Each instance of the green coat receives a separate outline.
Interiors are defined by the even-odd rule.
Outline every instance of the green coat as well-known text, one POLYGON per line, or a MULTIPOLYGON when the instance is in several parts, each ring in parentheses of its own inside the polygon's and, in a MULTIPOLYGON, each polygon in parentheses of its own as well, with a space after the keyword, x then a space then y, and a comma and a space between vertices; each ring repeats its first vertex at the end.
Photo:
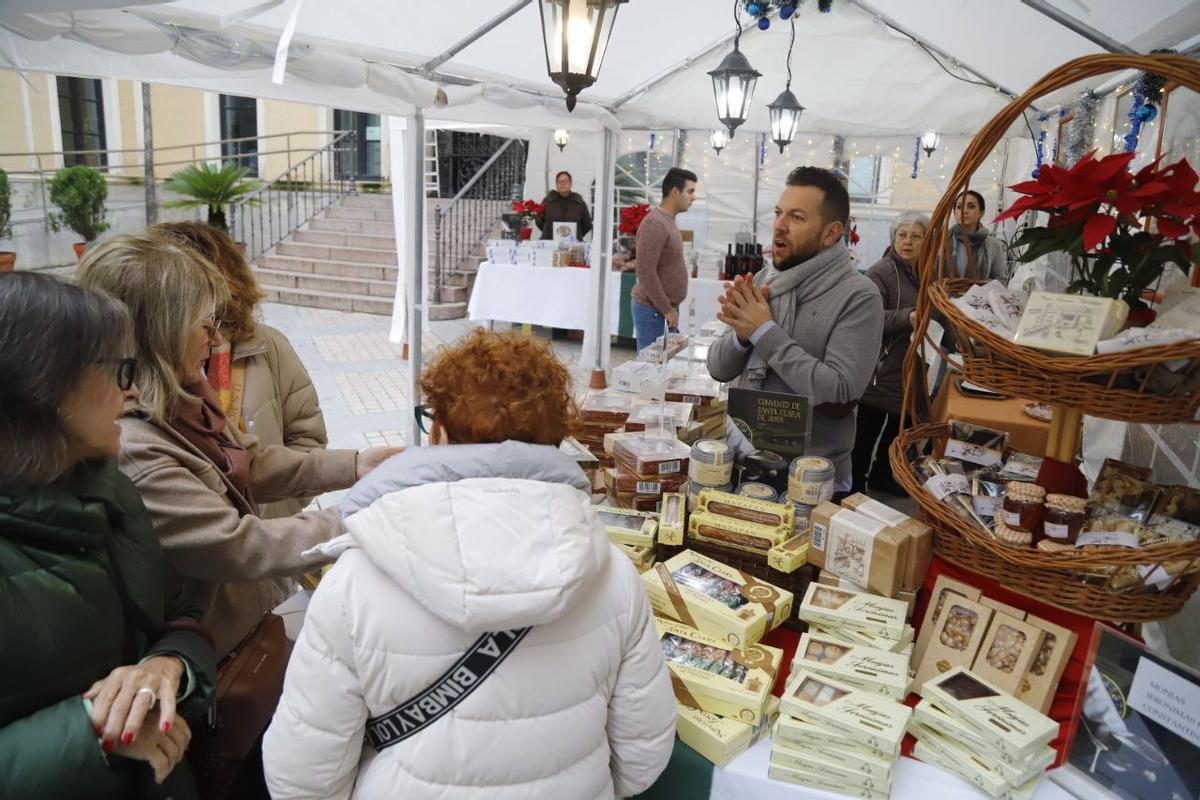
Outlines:
POLYGON ((163 552, 137 490, 112 461, 81 464, 55 485, 0 489, 0 797, 47 798, 196 797, 186 765, 178 766, 164 787, 154 787, 149 765, 102 753, 80 695, 114 668, 160 653, 178 656, 190 666, 196 685, 178 709, 195 731, 206 720, 215 691, 216 664, 212 646, 199 634, 186 630, 163 630, 168 621, 182 619, 199 620, 202 612, 185 598, 183 587, 163 552), (131 599, 158 632, 151 638, 126 613, 114 581, 117 565, 131 599))

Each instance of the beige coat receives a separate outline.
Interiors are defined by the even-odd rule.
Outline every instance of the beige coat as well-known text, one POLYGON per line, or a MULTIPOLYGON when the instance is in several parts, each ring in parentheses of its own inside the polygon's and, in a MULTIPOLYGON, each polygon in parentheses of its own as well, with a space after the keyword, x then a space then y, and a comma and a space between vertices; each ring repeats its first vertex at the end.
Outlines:
MULTIPOLYGON (((205 610, 205 624, 214 634, 218 658, 225 655, 252 630, 264 614, 288 596, 292 588, 291 578, 323 562, 321 558, 301 558, 301 552, 344 532, 338 509, 306 513, 269 521, 253 515, 248 503, 217 466, 173 429, 150 421, 136 409, 128 409, 121 421, 122 445, 118 463, 140 492, 164 548, 187 583, 193 599, 205 610)), ((346 488, 355 482, 355 450, 315 450, 300 453, 285 447, 260 445, 256 438, 231 429, 230 433, 251 455, 251 479, 256 500, 272 501, 346 488)))
MULTIPOLYGON (((241 414, 243 429, 256 437, 261 445, 281 445, 299 452, 325 448, 327 444, 327 435, 317 393, 303 364, 288 340, 280 331, 259 322, 253 337, 233 346, 233 360, 235 364, 244 361, 246 369, 241 414)), ((299 497, 270 503, 259 503, 259 516, 265 520, 289 517, 303 510, 309 498, 299 497)))

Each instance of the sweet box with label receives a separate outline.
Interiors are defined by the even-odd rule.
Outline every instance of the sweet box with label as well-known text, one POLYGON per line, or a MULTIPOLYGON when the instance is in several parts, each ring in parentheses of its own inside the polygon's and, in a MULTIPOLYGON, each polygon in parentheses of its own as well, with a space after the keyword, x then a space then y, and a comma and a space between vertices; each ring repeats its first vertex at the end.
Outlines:
POLYGON ((779 717, 779 699, 769 695, 762 719, 757 725, 750 725, 677 703, 678 715, 676 729, 679 739, 717 766, 724 766, 767 735, 779 717))
POLYGON ((812 582, 807 590, 799 611, 799 617, 807 622, 828 628, 846 628, 899 641, 905 633, 907 604, 903 602, 866 593, 834 588, 812 582))
POLYGON ((829 677, 861 690, 900 700, 905 697, 909 679, 909 657, 903 654, 890 652, 866 646, 849 646, 836 639, 811 632, 802 635, 792 666, 793 671, 804 670, 829 677))
POLYGON ((898 754, 912 710, 896 700, 860 690, 830 678, 803 670, 793 672, 781 702, 782 713, 806 720, 817 725, 827 726, 850 739, 888 755, 898 754))

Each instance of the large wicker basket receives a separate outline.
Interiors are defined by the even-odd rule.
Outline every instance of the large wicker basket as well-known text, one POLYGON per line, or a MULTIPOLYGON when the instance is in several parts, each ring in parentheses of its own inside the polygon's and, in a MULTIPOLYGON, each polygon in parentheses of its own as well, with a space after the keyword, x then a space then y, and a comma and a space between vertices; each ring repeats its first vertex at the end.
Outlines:
POLYGON ((1016 344, 970 319, 952 301, 977 283, 968 279, 943 279, 930 284, 930 300, 956 334, 966 376, 970 381, 1017 397, 1068 406, 1094 416, 1118 420, 1162 424, 1191 421, 1200 407, 1200 385, 1191 392, 1184 390, 1189 383, 1200 365, 1200 340, 1087 357, 1067 357, 1047 355, 1016 344), (1168 371, 1163 363, 1178 360, 1187 362, 1181 370, 1168 371))
POLYGON ((1176 613, 1200 584, 1200 546, 1195 543, 1162 543, 1135 549, 1119 547, 1098 547, 1051 553, 1032 548, 1006 545, 955 513, 953 506, 938 500, 925 489, 907 463, 907 453, 939 450, 949 432, 948 424, 923 424, 903 431, 892 446, 891 458, 897 480, 917 502, 924 518, 935 528, 935 550, 944 558, 963 567, 995 579, 1012 590, 1044 602, 1094 618, 1122 622, 1140 622, 1161 619, 1176 613), (1162 574, 1161 569, 1179 577, 1164 591, 1156 591, 1145 582, 1162 574))
POLYGON ((1107 547, 1051 553, 1029 547, 1012 547, 992 538, 988 532, 963 519, 924 489, 910 466, 910 458, 945 439, 948 427, 934 424, 913 425, 914 411, 926 407, 923 372, 916 369, 927 341, 926 330, 935 311, 957 332, 967 378, 990 388, 1113 419, 1157 423, 1191 420, 1200 406, 1200 392, 1187 393, 1176 384, 1164 391, 1161 381, 1151 380, 1166 359, 1190 359, 1189 373, 1200 363, 1200 344, 1181 344, 1086 358, 1056 358, 1013 344, 971 321, 950 301, 973 285, 971 280, 945 279, 935 275, 938 263, 949 263, 949 231, 954 200, 969 187, 970 178, 1022 113, 1040 97, 1091 77, 1125 69, 1147 70, 1200 92, 1200 63, 1178 55, 1118 55, 1090 56, 1074 60, 1051 72, 993 118, 968 145, 944 194, 933 213, 920 266, 922 285, 917 307, 916 346, 910 348, 905 363, 905 397, 898 436, 888 453, 895 477, 919 505, 923 517, 935 527, 935 550, 947 560, 995 579, 1014 591, 1098 619, 1126 622, 1158 620, 1176 613, 1200 584, 1200 542, 1165 543, 1134 549, 1107 547), (1161 574, 1160 567, 1176 578, 1163 592, 1148 584, 1161 574), (1137 384, 1129 385, 1129 376, 1136 375, 1137 384))

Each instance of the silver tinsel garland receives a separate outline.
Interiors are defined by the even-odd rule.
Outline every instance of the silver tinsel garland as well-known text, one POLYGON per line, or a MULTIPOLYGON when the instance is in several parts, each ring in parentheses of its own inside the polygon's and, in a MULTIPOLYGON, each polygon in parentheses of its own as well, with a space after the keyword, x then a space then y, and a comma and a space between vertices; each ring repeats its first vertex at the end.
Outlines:
POLYGON ((1069 108, 1059 113, 1063 114, 1073 111, 1074 115, 1068 126, 1061 149, 1064 166, 1071 167, 1088 152, 1094 149, 1094 139, 1096 112, 1099 98, 1089 89, 1069 108))

